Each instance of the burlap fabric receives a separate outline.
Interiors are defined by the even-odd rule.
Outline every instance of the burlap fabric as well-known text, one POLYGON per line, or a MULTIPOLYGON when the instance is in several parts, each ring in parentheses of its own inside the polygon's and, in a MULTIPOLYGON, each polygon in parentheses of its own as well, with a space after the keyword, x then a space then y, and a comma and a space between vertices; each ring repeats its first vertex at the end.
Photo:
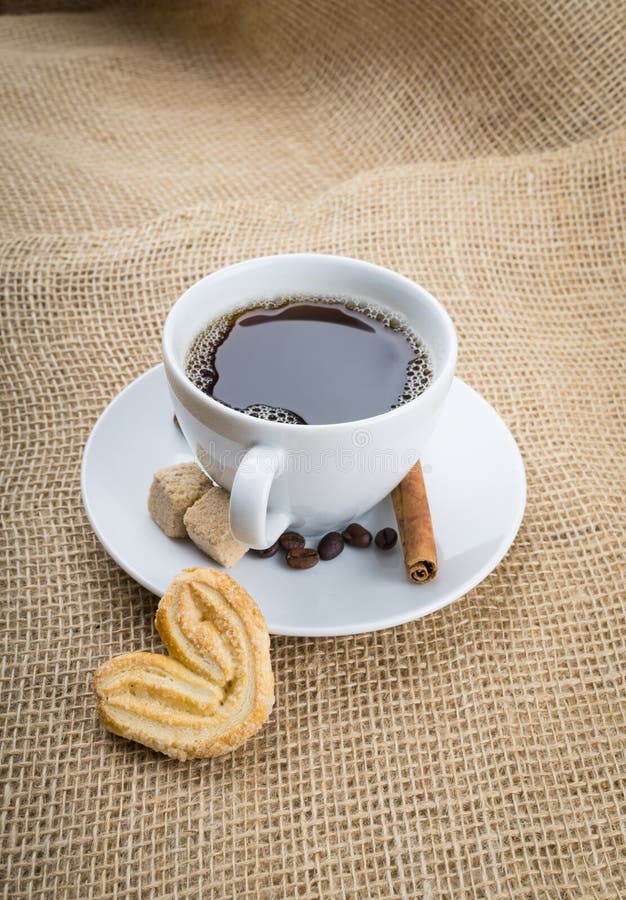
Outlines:
POLYGON ((4 846, 2 857, 7 897, 407 897, 624 897, 624 455, 625 250, 624 3, 523 0, 344 2, 337 0, 233 0, 96 9, 90 4, 28 3, 29 16, 12 0, 0 22, 3 174, 1 179, 3 564, 4 846), (298 250, 344 253, 384 263, 424 282, 449 307, 460 336, 459 373, 503 413, 523 451, 529 480, 528 511, 514 548, 491 576, 465 599, 422 621, 379 634, 334 640, 272 639, 278 703, 269 725, 241 751, 211 762, 178 763, 106 734, 96 720, 90 682, 94 667, 115 652, 160 646, 152 623, 156 601, 109 560, 92 533, 79 502, 79 466, 83 444, 103 407, 126 382, 159 361, 159 333, 167 309, 184 287, 216 267, 255 254, 298 250))

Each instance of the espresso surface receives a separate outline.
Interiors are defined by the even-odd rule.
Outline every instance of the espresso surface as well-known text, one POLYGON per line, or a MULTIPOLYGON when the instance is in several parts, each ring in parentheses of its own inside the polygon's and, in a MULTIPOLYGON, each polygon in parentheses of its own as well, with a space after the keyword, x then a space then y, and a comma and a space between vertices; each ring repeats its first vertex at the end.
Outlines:
POLYGON ((301 424, 326 424, 356 420, 380 414, 417 396, 427 385, 431 377, 430 362, 426 349, 408 328, 386 311, 328 300, 298 299, 275 305, 257 306, 218 320, 202 332, 194 341, 187 360, 187 374, 197 386, 223 404, 262 418, 301 424))

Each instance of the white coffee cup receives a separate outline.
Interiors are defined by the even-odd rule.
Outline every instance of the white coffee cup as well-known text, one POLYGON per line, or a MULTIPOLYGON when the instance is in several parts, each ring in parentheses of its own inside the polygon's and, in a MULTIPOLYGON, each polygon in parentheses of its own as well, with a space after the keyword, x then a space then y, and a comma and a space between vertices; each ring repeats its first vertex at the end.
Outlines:
POLYGON ((354 521, 395 487, 419 457, 435 425, 452 381, 458 352, 454 326, 442 306, 422 287, 393 271, 359 260, 329 255, 291 254, 256 258, 221 269, 195 283, 174 303, 163 330, 163 357, 177 419, 198 463, 215 482, 230 491, 230 527, 235 538, 256 549, 266 549, 287 527, 309 535, 320 534, 354 521), (256 300, 269 300, 287 295, 348 296, 373 302, 403 317, 430 349, 434 377, 424 392, 415 399, 383 414, 368 419, 325 425, 296 425, 258 419, 226 406, 200 391, 185 374, 185 359, 193 339, 206 325, 223 314, 256 300))

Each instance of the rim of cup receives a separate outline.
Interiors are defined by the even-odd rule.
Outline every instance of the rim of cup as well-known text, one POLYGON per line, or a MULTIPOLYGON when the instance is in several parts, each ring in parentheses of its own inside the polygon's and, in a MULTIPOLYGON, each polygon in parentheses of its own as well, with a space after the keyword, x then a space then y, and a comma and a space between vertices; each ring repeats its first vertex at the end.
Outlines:
MULTIPOLYGON (((360 259, 332 254, 292 253, 269 255, 247 259, 216 270, 189 286, 173 305, 168 314, 163 328, 162 349, 166 369, 174 376, 182 389, 190 392, 197 402, 221 415, 231 415, 241 422, 250 423, 251 418, 256 425, 276 431, 299 429, 337 430, 347 425, 363 427, 386 418, 391 418, 412 412, 427 401, 441 383, 450 379, 455 370, 458 348, 455 326, 443 305, 418 283, 391 269, 360 259), (200 390, 185 373, 184 360, 181 364, 174 346, 176 329, 184 314, 185 301, 194 290, 213 279, 261 263, 265 264, 286 259, 293 261, 340 261, 389 279, 391 290, 394 282, 398 287, 409 288, 415 292, 416 301, 427 306, 436 313, 444 335, 444 361, 427 387, 418 396, 395 408, 371 417, 334 423, 316 424, 287 423, 252 417, 242 411, 226 405, 200 390)), ((197 333, 206 327, 206 323, 198 326, 197 333)))

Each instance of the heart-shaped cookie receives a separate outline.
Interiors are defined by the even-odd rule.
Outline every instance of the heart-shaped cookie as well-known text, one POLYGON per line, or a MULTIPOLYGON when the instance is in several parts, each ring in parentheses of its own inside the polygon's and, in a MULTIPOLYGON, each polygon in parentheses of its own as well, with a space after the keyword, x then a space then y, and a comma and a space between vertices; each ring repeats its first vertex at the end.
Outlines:
POLYGON ((261 728, 270 714, 274 701, 274 682, 269 653, 270 641, 263 615, 249 594, 229 575, 209 568, 190 568, 176 577, 159 604, 155 620, 157 628, 170 656, 138 651, 115 657, 101 666, 94 675, 94 686, 98 701, 98 712, 104 725, 113 732, 179 759, 217 756, 235 749, 261 728))

